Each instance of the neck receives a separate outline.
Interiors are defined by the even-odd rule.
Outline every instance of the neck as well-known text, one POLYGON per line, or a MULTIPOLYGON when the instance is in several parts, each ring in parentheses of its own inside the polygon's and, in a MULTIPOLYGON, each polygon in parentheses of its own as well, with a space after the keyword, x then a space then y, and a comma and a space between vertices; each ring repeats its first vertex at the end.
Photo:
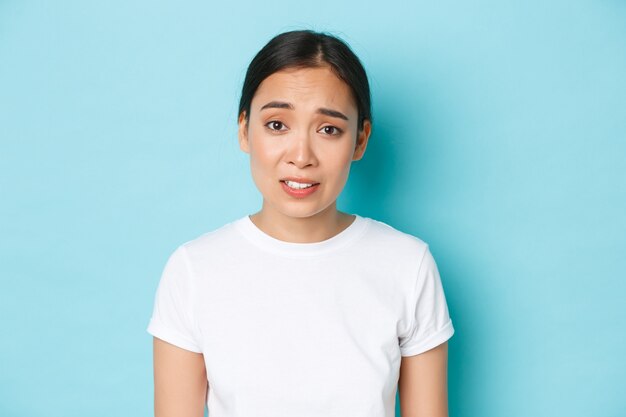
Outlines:
POLYGON ((249 217, 260 230, 277 239, 288 242, 299 243, 312 243, 326 240, 336 235, 347 228, 353 222, 355 217, 349 214, 338 211, 335 203, 322 211, 311 216, 303 217, 297 217, 289 216, 274 209, 264 201, 262 209, 249 217))

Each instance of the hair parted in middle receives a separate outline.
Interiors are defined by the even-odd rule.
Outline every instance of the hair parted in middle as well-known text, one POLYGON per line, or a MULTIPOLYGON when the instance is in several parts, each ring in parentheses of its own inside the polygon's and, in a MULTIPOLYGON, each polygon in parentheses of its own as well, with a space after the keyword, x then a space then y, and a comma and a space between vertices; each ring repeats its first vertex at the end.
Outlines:
POLYGON ((245 112, 246 121, 249 120, 250 108, 253 97, 263 80, 276 72, 291 68, 313 68, 328 65, 336 75, 350 87, 358 112, 358 130, 362 131, 364 120, 372 121, 370 89, 366 72, 360 60, 344 41, 335 36, 310 30, 296 30, 279 34, 270 40, 255 56, 248 67, 243 85, 239 106, 239 115, 245 112))

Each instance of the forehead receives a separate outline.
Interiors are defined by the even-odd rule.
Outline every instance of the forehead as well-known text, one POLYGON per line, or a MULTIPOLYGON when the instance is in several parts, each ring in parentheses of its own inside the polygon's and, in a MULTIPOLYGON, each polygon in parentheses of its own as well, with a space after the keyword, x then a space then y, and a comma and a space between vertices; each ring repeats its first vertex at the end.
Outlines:
POLYGON ((296 110, 300 107, 315 106, 325 106, 356 114, 357 110, 350 87, 342 80, 327 66, 323 67, 288 69, 275 72, 262 81, 257 90, 251 103, 254 110, 258 111, 261 106, 270 101, 277 100, 291 102, 296 110))

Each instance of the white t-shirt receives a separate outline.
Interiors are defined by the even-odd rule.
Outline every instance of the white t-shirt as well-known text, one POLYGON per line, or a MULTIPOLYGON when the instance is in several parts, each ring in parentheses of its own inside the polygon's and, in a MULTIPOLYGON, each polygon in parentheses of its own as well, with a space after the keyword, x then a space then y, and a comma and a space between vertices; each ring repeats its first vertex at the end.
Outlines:
POLYGON ((153 312, 147 331, 154 336, 187 350, 203 354, 209 383, 207 402, 210 417, 393 417, 401 357, 419 354, 444 342, 454 333, 437 267, 426 243, 411 235, 403 233, 382 222, 357 215, 351 225, 330 239, 313 243, 294 243, 278 240, 263 232, 246 216, 180 245, 170 257, 163 271, 156 295, 153 312))

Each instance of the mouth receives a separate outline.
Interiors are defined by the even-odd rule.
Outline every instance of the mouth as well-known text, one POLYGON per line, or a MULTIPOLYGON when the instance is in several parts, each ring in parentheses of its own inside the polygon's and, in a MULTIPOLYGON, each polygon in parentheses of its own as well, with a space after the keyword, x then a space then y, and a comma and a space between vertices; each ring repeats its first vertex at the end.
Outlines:
POLYGON ((279 180, 286 185, 290 188, 296 190, 300 190, 309 188, 319 184, 320 183, 310 181, 306 181, 302 180, 298 181, 290 180, 284 179, 286 180, 279 180))
POLYGON ((285 178, 280 180, 281 185, 283 190, 291 197, 297 199, 305 199, 315 193, 319 187, 320 183, 314 181, 307 178, 289 177, 291 178, 285 178))

